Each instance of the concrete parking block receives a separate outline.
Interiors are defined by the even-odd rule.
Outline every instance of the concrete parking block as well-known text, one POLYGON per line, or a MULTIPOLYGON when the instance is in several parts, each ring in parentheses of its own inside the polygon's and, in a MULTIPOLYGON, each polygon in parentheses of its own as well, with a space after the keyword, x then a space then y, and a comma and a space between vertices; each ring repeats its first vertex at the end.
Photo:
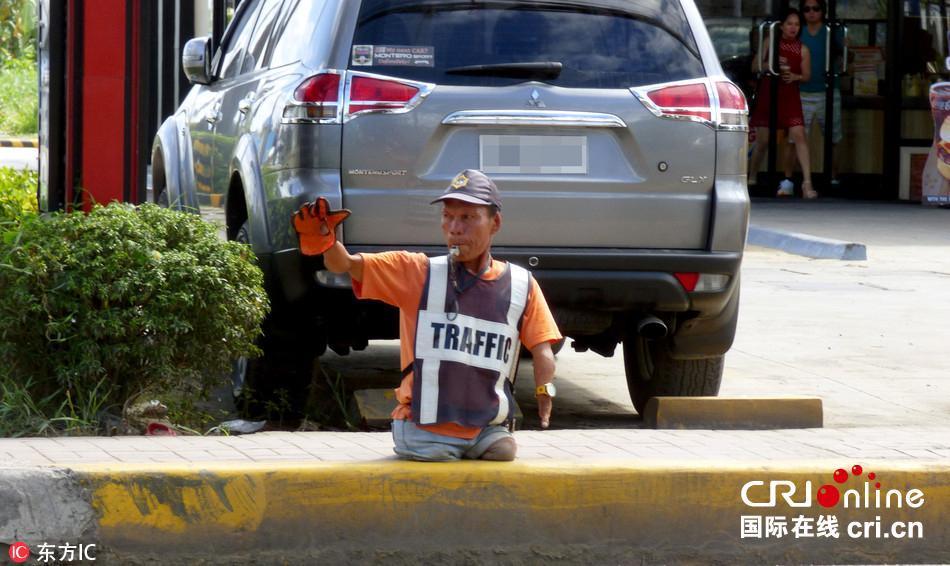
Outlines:
POLYGON ((819 259, 831 259, 857 261, 867 260, 867 250, 864 244, 856 242, 850 242, 815 236, 809 234, 769 228, 753 224, 749 226, 747 244, 777 249, 789 253, 819 259))
POLYGON ((649 427, 661 429, 796 429, 821 428, 823 423, 822 399, 818 398, 799 397, 763 398, 689 397, 656 397, 649 400, 644 412, 644 423, 649 427))

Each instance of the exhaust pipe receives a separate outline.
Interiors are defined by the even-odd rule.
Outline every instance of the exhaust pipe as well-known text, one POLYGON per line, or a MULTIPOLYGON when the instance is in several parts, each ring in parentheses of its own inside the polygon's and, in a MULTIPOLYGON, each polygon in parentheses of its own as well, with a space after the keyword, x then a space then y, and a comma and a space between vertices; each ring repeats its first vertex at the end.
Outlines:
POLYGON ((653 340, 665 337, 668 333, 668 329, 665 323, 657 317, 652 315, 648 315, 641 319, 637 324, 637 332, 642 338, 653 340))

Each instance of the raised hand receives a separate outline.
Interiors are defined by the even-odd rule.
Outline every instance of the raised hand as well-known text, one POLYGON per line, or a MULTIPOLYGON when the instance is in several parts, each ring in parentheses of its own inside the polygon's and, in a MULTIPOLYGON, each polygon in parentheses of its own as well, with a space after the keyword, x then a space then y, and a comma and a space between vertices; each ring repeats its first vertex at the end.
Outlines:
POLYGON ((305 203, 293 216, 294 227, 299 236, 301 253, 305 255, 320 255, 333 246, 336 241, 336 226, 347 218, 351 213, 349 209, 330 210, 328 200, 320 196, 316 201, 305 203))

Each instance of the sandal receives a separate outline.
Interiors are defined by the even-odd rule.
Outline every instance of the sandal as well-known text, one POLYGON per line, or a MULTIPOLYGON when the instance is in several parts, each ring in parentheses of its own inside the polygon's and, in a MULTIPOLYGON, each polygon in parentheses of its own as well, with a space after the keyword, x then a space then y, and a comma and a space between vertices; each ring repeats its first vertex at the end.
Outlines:
POLYGON ((803 198, 809 200, 818 198, 819 194, 814 189, 811 181, 804 181, 802 184, 802 188, 803 198))

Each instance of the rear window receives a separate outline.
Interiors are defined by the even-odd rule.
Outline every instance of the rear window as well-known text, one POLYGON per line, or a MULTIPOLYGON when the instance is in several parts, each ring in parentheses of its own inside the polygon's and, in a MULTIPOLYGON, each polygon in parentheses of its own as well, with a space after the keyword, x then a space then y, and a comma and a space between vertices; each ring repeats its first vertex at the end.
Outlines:
POLYGON ((648 2, 612 3, 625 9, 611 7, 609 2, 579 6, 559 2, 523 4, 504 2, 471 3, 393 0, 364 0, 350 54, 350 69, 448 85, 497 86, 536 80, 557 86, 580 88, 623 88, 705 76, 703 66, 682 9, 678 2, 648 2), (656 10, 630 11, 652 5, 656 10))

